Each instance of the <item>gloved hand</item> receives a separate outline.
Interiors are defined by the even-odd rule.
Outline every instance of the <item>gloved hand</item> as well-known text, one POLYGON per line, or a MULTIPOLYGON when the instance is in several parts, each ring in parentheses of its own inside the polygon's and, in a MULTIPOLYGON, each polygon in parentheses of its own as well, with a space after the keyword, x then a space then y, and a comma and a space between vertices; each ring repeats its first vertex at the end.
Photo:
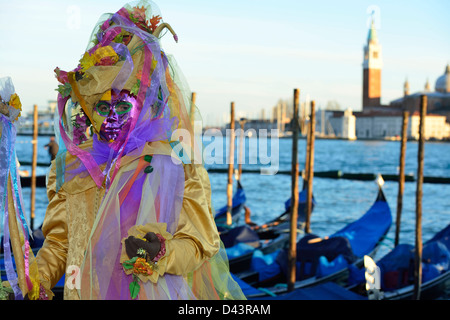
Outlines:
POLYGON ((144 237, 147 241, 130 236, 125 240, 125 248, 127 254, 130 259, 138 255, 137 252, 139 248, 144 249, 147 253, 147 260, 151 260, 157 255, 161 248, 161 245, 159 240, 155 233, 149 231, 144 237))

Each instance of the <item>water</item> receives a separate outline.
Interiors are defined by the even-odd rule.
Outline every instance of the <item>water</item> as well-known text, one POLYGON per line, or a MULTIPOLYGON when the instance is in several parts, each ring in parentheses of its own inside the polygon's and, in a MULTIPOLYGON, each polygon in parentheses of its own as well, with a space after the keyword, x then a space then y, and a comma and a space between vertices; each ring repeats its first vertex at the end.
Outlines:
MULTIPOLYGON (((313 192, 317 203, 311 218, 311 231, 320 236, 328 236, 358 218, 368 210, 375 200, 378 187, 374 181, 362 181, 314 177, 313 192)), ((333 140, 316 140, 314 171, 340 170, 345 173, 398 174, 400 143, 396 141, 355 141, 333 140)), ((247 199, 246 205, 251 209, 253 222, 263 223, 284 212, 284 203, 291 195, 291 177, 285 174, 267 175, 244 173, 242 179, 247 199)), ((450 184, 435 184, 425 183, 423 187, 422 212, 422 233, 424 242, 450 223, 450 184)), ((425 144, 424 176, 450 177, 450 143, 430 142, 425 144)), ((416 182, 405 182, 400 238, 401 243, 415 244, 416 182)), ((398 183, 394 181, 386 181, 383 189, 392 212, 393 224, 388 234, 388 238, 378 252, 375 258, 381 257, 392 249, 395 236, 395 222, 398 187, 398 183)), ((227 175, 222 173, 209 173, 212 190, 212 203, 215 208, 222 208, 226 203, 227 175)), ((291 170, 291 139, 280 139, 278 147, 279 170, 291 170)), ((257 164, 249 164, 252 157, 258 156, 259 148, 256 138, 246 139, 244 169, 257 169, 262 165, 258 158, 257 164)), ((408 142, 405 169, 405 173, 417 175, 417 142, 408 142)), ((42 223, 48 202, 44 188, 38 188, 36 196, 36 210, 35 227, 42 223)), ((19 161, 31 161, 31 138, 19 136, 17 146, 19 161)), ((225 138, 220 138, 223 145, 222 151, 218 149, 211 155, 217 159, 222 158, 222 164, 209 164, 206 168, 227 168, 225 161, 227 144, 225 138)), ((50 157, 43 146, 48 142, 48 137, 40 137, 38 143, 38 162, 49 161, 50 157)), ((298 145, 300 171, 305 167, 305 140, 300 139, 298 145)), ((29 211, 30 188, 24 188, 23 192, 27 211, 29 211)), ((45 174, 47 168, 40 168, 40 173, 45 174)), ((208 139, 206 145, 213 143, 208 139)), ((269 156, 272 149, 269 144, 269 156)), ((299 186, 303 185, 300 177, 299 186)))
MULTIPOLYGON (((368 210, 375 200, 378 188, 375 181, 363 181, 314 177, 313 192, 317 203, 311 218, 311 231, 320 236, 330 235, 361 216, 368 210)), ((315 140, 314 171, 340 170, 344 173, 398 174, 399 167, 400 141, 356 141, 334 140, 315 140)), ((246 203, 252 211, 252 220, 258 223, 262 223, 282 213, 284 209, 284 201, 291 197, 291 176, 280 174, 274 176, 244 173, 242 179, 247 199, 246 203)), ((422 234, 424 242, 437 232, 450 223, 450 184, 435 184, 425 183, 423 187, 422 210, 422 234)), ((450 143, 429 142, 425 145, 424 176, 450 177, 450 143)), ((400 241, 404 243, 415 244, 416 182, 405 182, 400 235, 400 241)), ((377 256, 385 255, 392 247, 395 236, 395 221, 397 206, 398 183, 394 181, 386 181, 383 188, 386 197, 391 209, 394 223, 390 229, 386 243, 379 251, 377 256)), ((213 191, 213 204, 218 208, 226 205, 226 192, 227 176, 223 174, 211 173, 210 178, 213 191)), ((291 170, 292 139, 279 139, 279 170, 291 170)), ((417 175, 417 142, 408 142, 405 164, 405 173, 417 175)), ((304 169, 306 144, 305 140, 300 139, 298 145, 299 152, 298 156, 300 170, 304 169)), ((243 164, 243 168, 250 169, 260 167, 256 165, 243 164)), ((303 183, 300 177, 299 186, 303 183)), ((250 140, 246 140, 246 148, 250 140)))
MULTIPOLYGON (((311 219, 311 231, 320 236, 325 236, 331 234, 362 215, 372 205, 377 193, 377 184, 373 181, 362 181, 314 177, 313 190, 317 203, 311 219)), ((371 141, 315 140, 314 171, 340 170, 345 173, 365 173, 398 174, 400 142, 394 141, 371 141)), ((258 223, 262 223, 276 216, 284 211, 284 203, 291 195, 291 177, 285 174, 267 175, 244 173, 242 179, 246 194, 248 206, 252 213, 252 220, 258 223)), ((425 183, 423 187, 422 220, 422 232, 424 242, 450 222, 450 184, 433 184, 425 183)), ((425 146, 424 175, 429 176, 450 177, 450 143, 428 142, 425 146)), ((405 182, 400 239, 403 243, 415 244, 415 202, 416 182, 405 182)), ((270 141, 260 142, 255 138, 245 139, 245 158, 243 169, 257 169, 261 167, 261 159, 266 155, 273 158, 278 154, 271 155, 270 141), (259 156, 259 151, 264 142, 268 148, 268 152, 259 156), (258 164, 250 164, 255 156, 258 164)), ((226 204, 226 195, 227 175, 220 173, 210 173, 213 206, 218 209, 226 204)), ((278 148, 279 170, 291 170, 292 139, 278 139, 278 148)), ((45 189, 38 187, 36 195, 36 210, 35 227, 42 223, 48 203, 45 189)), ((17 136, 17 154, 20 161, 31 161, 32 149, 30 136, 17 136)), ((408 142, 407 147, 405 170, 407 174, 417 174, 417 142, 408 142)), ((383 189, 392 211, 393 221, 395 221, 398 187, 396 181, 386 181, 383 189)), ((222 159, 222 163, 207 164, 206 168, 227 167, 226 160, 227 138, 218 138, 221 143, 208 158, 222 159)), ((50 158, 44 146, 49 141, 48 137, 38 137, 38 162, 48 162, 50 158)), ((306 144, 305 139, 300 139, 298 143, 299 152, 298 156, 300 170, 304 169, 306 144)), ((29 213, 30 188, 24 188, 23 195, 29 213)), ((392 246, 388 241, 386 246, 380 250, 379 254, 385 253, 392 246)), ((387 236, 391 239, 395 238, 395 224, 387 236)), ((39 166, 37 174, 45 174, 48 169, 39 166)), ((214 142, 210 139, 205 139, 205 146, 214 142)), ((20 168, 30 170, 28 165, 20 168)), ((303 185, 300 177, 299 186, 303 185)))

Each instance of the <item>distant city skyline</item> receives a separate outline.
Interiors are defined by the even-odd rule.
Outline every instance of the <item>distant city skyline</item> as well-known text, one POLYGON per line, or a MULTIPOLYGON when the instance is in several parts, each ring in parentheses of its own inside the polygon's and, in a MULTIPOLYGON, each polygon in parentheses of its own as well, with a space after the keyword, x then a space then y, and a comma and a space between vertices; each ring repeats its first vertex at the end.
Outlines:
MULTIPOLYGON (((363 48, 366 42, 372 12, 374 12, 378 37, 383 50, 383 67, 381 77, 381 103, 386 104, 402 96, 404 80, 408 79, 411 93, 422 90, 428 80, 433 90, 435 80, 441 75, 450 59, 450 25, 447 17, 450 7, 450 1, 324 1, 317 2, 280 0, 276 2, 264 0, 219 1, 193 0, 188 2, 179 0, 156 1, 164 20, 172 25, 179 36, 179 44, 167 35, 161 42, 164 50, 169 54, 173 54, 184 73, 191 90, 197 93, 197 103, 206 125, 221 125, 229 111, 230 103, 235 102, 236 114, 260 115, 263 109, 268 119, 272 108, 280 99, 291 100, 294 87, 300 89, 300 101, 304 101, 307 96, 316 101, 317 108, 325 107, 329 101, 337 102, 344 109, 362 110, 362 74, 363 48)), ((52 72, 56 66, 69 71, 76 66, 85 49, 92 30, 102 13, 116 11, 126 2, 117 0, 103 1, 10 1, 0 0, 0 29, 2 33, 0 44, 0 77, 11 76, 26 112, 31 111, 34 104, 46 109, 49 100, 55 100, 57 82, 52 72)))

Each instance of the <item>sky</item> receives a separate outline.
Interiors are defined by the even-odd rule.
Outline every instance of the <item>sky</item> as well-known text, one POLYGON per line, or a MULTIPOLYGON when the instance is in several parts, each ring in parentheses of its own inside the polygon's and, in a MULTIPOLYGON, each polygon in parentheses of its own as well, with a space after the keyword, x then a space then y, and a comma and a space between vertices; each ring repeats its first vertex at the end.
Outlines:
MULTIPOLYGON (((196 103, 207 125, 220 125, 229 113, 231 102, 235 102, 236 116, 258 117, 264 109, 267 117, 280 99, 292 101, 294 88, 300 89, 300 101, 316 100, 316 108, 324 108, 329 101, 336 101, 343 109, 362 110, 362 72, 363 52, 373 11, 383 59, 381 103, 386 104, 402 96, 405 79, 409 80, 411 92, 421 91, 428 79, 433 90, 436 79, 443 74, 446 66, 450 61, 450 19, 450 0, 419 1, 415 0, 378 1, 352 0, 335 1, 329 0, 306 1, 302 0, 162 0, 156 2, 164 20, 172 26, 180 39, 177 44, 168 33, 161 41, 162 49, 175 58, 196 97, 196 103)), ((0 0, 0 77, 10 76, 21 99, 25 112, 31 111, 36 103, 40 109, 47 109, 49 100, 55 100, 57 83, 53 71, 56 67, 68 71, 74 69, 85 50, 93 28, 102 14, 116 12, 126 1, 108 0, 87 1, 53 0, 0 0)))

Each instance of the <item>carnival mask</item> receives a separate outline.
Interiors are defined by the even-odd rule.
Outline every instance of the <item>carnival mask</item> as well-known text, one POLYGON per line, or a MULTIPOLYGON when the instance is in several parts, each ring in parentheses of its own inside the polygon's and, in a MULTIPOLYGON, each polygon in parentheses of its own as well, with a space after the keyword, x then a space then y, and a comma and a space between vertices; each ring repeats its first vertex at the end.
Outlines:
POLYGON ((116 141, 121 133, 125 133, 129 128, 128 124, 129 124, 134 112, 136 104, 136 98, 130 95, 128 91, 123 91, 118 94, 112 94, 110 100, 105 99, 98 101, 94 108, 93 116, 94 126, 98 133, 101 139, 110 142, 116 141))

